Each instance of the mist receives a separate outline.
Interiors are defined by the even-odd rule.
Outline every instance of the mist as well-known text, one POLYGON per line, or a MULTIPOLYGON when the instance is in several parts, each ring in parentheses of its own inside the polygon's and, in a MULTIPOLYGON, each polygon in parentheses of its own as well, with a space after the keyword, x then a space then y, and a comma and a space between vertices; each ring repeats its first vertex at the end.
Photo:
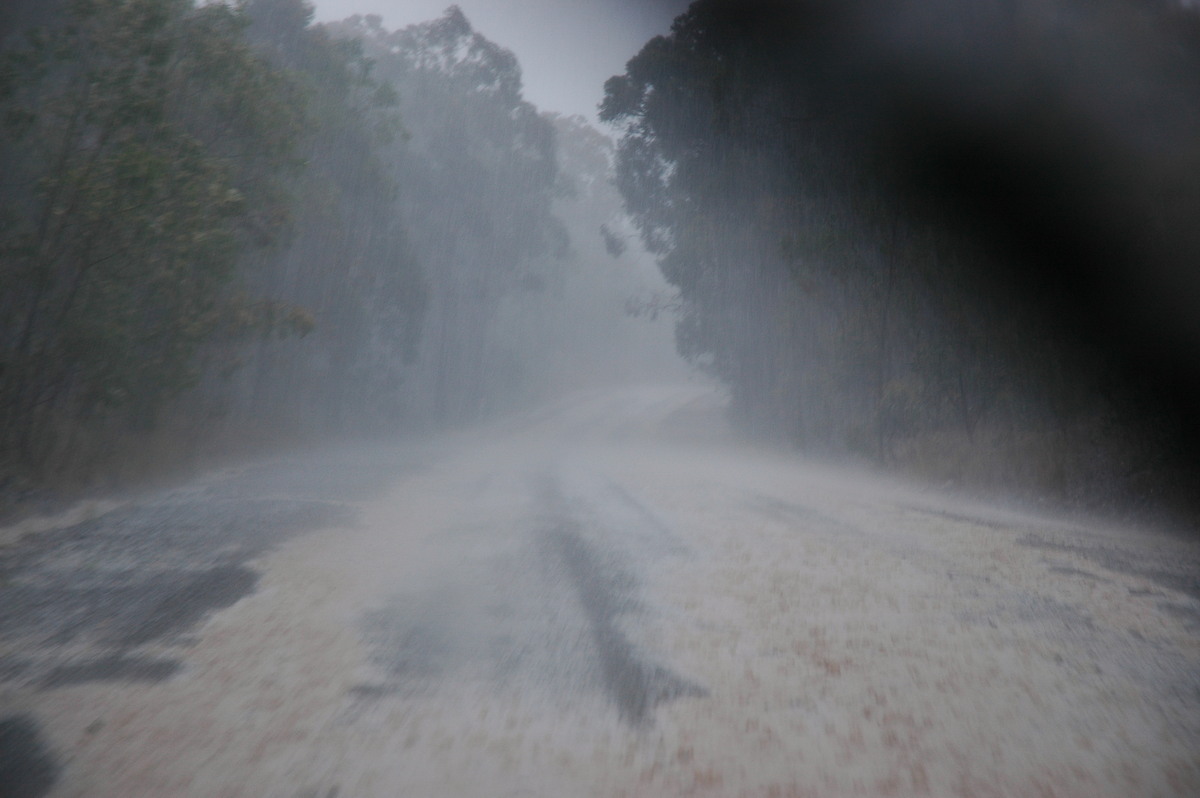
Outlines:
POLYGON ((630 209, 682 301, 681 344, 693 360, 705 359, 733 392, 733 410, 751 431, 788 435, 804 448, 852 450, 956 484, 984 485, 1108 508, 1191 502, 1196 466, 1197 331, 1194 318, 1197 185, 1193 142, 1197 141, 1195 15, 1186 8, 1148 4, 982 4, 966 10, 954 3, 894 4, 696 3, 668 37, 655 39, 609 84, 601 116, 623 129, 617 178, 630 209))
POLYGON ((0 796, 748 795, 1193 795, 1200 791, 1200 552, 1198 545, 1200 354, 1200 11, 1170 0, 793 0, 398 2, 391 0, 11 0, 0 15, 0 796))
POLYGON ((959 8, 953 3, 873 9, 794 3, 577 6, 476 9, 521 49, 489 36, 457 5, 418 22, 423 7, 375 7, 335 20, 343 7, 262 0, 239 8, 204 7, 162 20, 147 42, 112 39, 90 72, 28 41, 31 30, 85 47, 142 12, 13 6, 5 18, 8 123, 6 365, 3 375, 10 472, 31 490, 153 472, 159 458, 192 464, 330 436, 431 429, 491 417, 572 389, 641 376, 714 381, 730 394, 730 417, 741 432, 807 453, 859 462, 970 491, 1086 510, 1187 516, 1196 479, 1194 262, 1195 16, 1189 9, 1121 4, 959 8), (178 65, 152 73, 160 88, 127 82, 142 46, 169 46, 178 65), (242 72, 207 73, 196 48, 222 49, 242 72), (564 46, 585 56, 570 68, 549 68, 564 46))
POLYGON ((65 9, 57 25, 47 12, 15 7, 11 27, 47 21, 47 35, 100 51, 98 62, 80 66, 9 33, 12 81, 6 85, 14 145, 7 148, 10 280, 5 296, 7 450, 14 477, 34 491, 104 480, 138 479, 174 459, 182 466, 342 435, 396 434, 479 420, 571 390, 650 377, 685 379, 691 370, 674 354, 670 318, 634 318, 626 309, 670 292, 627 218, 611 178, 614 143, 581 116, 541 110, 524 98, 523 72, 513 52, 485 37, 457 7, 422 22, 391 30, 375 15, 317 25, 310 5, 265 0, 240 7, 206 6, 155 19, 144 42, 119 37, 153 7, 65 9), (136 85, 125 70, 154 46, 169 48, 168 62, 136 85), (196 50, 229 62, 225 72, 209 72, 196 50), (601 228, 621 240, 620 252, 606 250, 601 228), (142 122, 149 113, 167 121, 152 130, 142 122))

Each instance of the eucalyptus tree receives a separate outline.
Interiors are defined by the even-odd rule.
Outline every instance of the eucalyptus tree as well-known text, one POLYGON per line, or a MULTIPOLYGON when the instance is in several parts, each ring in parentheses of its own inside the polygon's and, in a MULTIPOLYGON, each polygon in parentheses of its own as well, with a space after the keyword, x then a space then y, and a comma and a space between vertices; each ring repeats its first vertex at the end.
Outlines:
POLYGON ((406 144, 395 90, 389 82, 376 78, 374 65, 356 40, 333 37, 323 26, 312 24, 312 6, 301 0, 247 0, 242 7, 249 23, 246 35, 256 52, 287 74, 300 91, 303 125, 295 150, 304 167, 288 179, 289 213, 280 242, 243 260, 244 282, 253 294, 304 312, 307 336, 261 336, 229 351, 245 363, 234 379, 226 413, 235 424, 262 423, 314 432, 351 432, 395 427, 403 415, 409 386, 403 383, 403 371, 414 356, 427 290, 423 273, 407 234, 408 221, 398 203, 403 186, 390 171, 389 162, 406 144))
POLYGON ((447 422, 473 418, 486 411, 511 379, 510 369, 496 367, 495 318, 504 297, 527 286, 527 265, 537 258, 565 255, 568 239, 551 211, 558 185, 554 129, 521 94, 521 71, 514 55, 474 30, 460 10, 452 6, 440 19, 394 31, 385 30, 378 17, 356 17, 331 27, 337 36, 359 40, 375 67, 375 76, 396 86, 406 136, 393 148, 389 161, 399 189, 398 207, 409 228, 411 244, 425 271, 429 286, 429 300, 418 355, 409 383, 415 411, 432 420, 447 422))
POLYGON ((567 254, 553 253, 523 264, 516 289, 504 295, 491 340, 495 352, 488 360, 510 372, 512 400, 537 399, 563 390, 628 381, 652 381, 683 377, 687 370, 674 351, 671 318, 654 315, 672 300, 670 292, 650 257, 636 240, 636 232, 621 206, 620 196, 613 184, 614 142, 582 117, 546 114, 556 133, 561 190, 552 207, 571 241, 567 254))
POLYGON ((617 184, 649 250, 658 254, 664 277, 679 289, 682 309, 677 336, 680 352, 731 386, 735 413, 752 426, 782 428, 795 439, 822 446, 845 431, 847 413, 862 409, 859 392, 847 390, 863 358, 838 357, 857 342, 847 325, 858 320, 852 296, 872 287, 866 267, 878 261, 878 252, 861 233, 862 220, 833 188, 853 177, 855 164, 834 159, 815 133, 801 123, 813 112, 809 99, 797 94, 780 68, 792 32, 778 21, 771 4, 756 4, 732 14, 727 3, 697 2, 676 20, 670 35, 652 39, 627 65, 627 72, 608 81, 600 118, 617 124, 622 134, 617 158, 617 184))
POLYGON ((696 0, 665 35, 652 39, 607 86, 601 116, 619 130, 618 183, 628 209, 681 299, 680 350, 731 385, 735 413, 754 426, 805 444, 857 450, 883 460, 899 459, 954 478, 966 462, 1004 474, 1002 480, 1068 494, 1138 489, 1163 470, 1172 440, 1200 441, 1191 406, 1200 394, 1200 374, 1177 354, 1200 351, 1194 316, 1165 297, 1196 297, 1190 270, 1200 247, 1193 219, 1200 206, 1194 147, 1200 133, 1200 29, 1194 9, 1135 2, 978 3, 938 0, 923 3, 731 2, 696 0))
POLYGON ((196 381, 198 349, 220 330, 237 325, 248 313, 232 290, 239 251, 274 238, 285 212, 278 181, 293 162, 301 99, 293 82, 259 58, 243 38, 245 19, 239 10, 220 4, 196 6, 188 0, 72 0, 63 22, 22 44, 10 37, 4 56, 5 164, 0 259, 0 446, 9 456, 48 467, 79 432, 109 426, 148 425, 166 401, 196 381))

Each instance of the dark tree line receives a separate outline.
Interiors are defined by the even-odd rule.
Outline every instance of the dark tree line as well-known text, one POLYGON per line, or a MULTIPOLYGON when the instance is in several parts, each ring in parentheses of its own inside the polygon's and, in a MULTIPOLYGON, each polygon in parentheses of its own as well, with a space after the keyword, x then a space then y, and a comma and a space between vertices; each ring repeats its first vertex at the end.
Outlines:
POLYGON ((17 3, 0 16, 0 440, 3 480, 88 481, 194 456, 306 435, 375 433, 424 422, 448 423, 473 418, 527 392, 538 353, 517 351, 517 336, 498 321, 504 303, 541 291, 569 253, 566 230, 551 208, 564 195, 552 123, 521 97, 520 70, 512 54, 478 34, 456 8, 432 22, 389 33, 373 17, 320 27, 303 0, 200 4, 187 0, 66 0, 52 4, 17 3))
POLYGON ((428 293, 425 267, 410 241, 411 224, 401 211, 402 198, 411 187, 391 172, 391 164, 406 140, 396 92, 357 42, 333 37, 325 27, 311 24, 311 7, 297 0, 253 0, 244 6, 248 24, 245 37, 266 62, 297 80, 307 112, 296 154, 303 166, 287 185, 290 207, 285 233, 277 245, 251 254, 244 262, 244 279, 251 293, 304 309, 309 333, 303 336, 264 335, 235 353, 242 364, 226 389, 214 391, 209 406, 241 427, 267 415, 280 432, 360 433, 393 427, 404 415, 403 371, 414 357, 428 293))
POLYGON ((785 434, 810 450, 851 451, 959 481, 1025 489, 1088 502, 1120 494, 1144 497, 1194 476, 1196 376, 1200 342, 1195 319, 1200 207, 1200 52, 1197 15, 1184 7, 1132 2, 731 2, 696 0, 666 35, 653 40, 608 84, 600 115, 621 130, 617 180, 626 204, 681 300, 678 348, 731 386, 735 416, 751 429, 785 434))
POLYGON ((515 55, 476 32, 461 11, 453 6, 440 19, 394 31, 385 30, 378 17, 355 17, 332 28, 338 36, 360 42, 381 76, 397 88, 407 136, 389 164, 397 182, 406 187, 398 206, 412 233, 412 244, 429 277, 430 300, 407 398, 419 419, 439 424, 475 419, 503 402, 518 363, 498 352, 496 317, 505 298, 529 289, 532 261, 565 257, 568 245, 566 232, 551 211, 559 182, 554 128, 521 94, 521 73, 515 55))
POLYGON ((287 209, 281 195, 300 135, 302 109, 295 82, 260 59, 243 36, 243 14, 229 7, 157 0, 75 0, 52 28, 35 30, 26 42, 5 49, 3 80, 3 186, 0 190, 0 444, 8 459, 45 468, 60 467, 72 452, 88 446, 87 434, 112 426, 143 428, 152 425, 165 402, 196 382, 200 349, 215 338, 263 321, 234 289, 240 252, 278 236, 287 209))
POLYGON ((298 0, 250 0, 237 6, 176 0, 69 0, 44 25, 6 36, 4 53, 0 268, 0 441, 7 471, 55 480, 113 471, 154 442, 167 449, 196 451, 222 437, 360 430, 395 415, 397 373, 415 343, 425 285, 396 213, 397 185, 382 174, 381 159, 399 131, 394 91, 373 79, 358 46, 335 40, 311 23, 311 8, 298 0))
POLYGON ((514 55, 477 32, 456 7, 426 24, 388 32, 375 16, 318 26, 305 0, 199 3, 194 0, 17 0, 0 11, 0 430, 0 499, 21 485, 122 480, 216 456, 329 435, 367 435, 471 420, 589 376, 578 354, 610 359, 635 332, 620 305, 646 281, 625 279, 600 252, 599 223, 622 224, 616 196, 607 183, 611 142, 584 124, 542 115, 521 96, 521 72, 514 55))

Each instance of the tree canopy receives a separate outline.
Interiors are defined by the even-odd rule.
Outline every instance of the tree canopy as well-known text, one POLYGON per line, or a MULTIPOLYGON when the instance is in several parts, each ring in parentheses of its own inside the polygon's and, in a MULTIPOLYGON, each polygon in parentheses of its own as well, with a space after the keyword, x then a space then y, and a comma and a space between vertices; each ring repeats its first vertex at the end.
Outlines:
POLYGON ((4 101, 6 175, 0 247, 3 288, 0 298, 0 433, 6 450, 26 452, 52 445, 49 422, 119 411, 134 422, 148 423, 163 401, 194 383, 197 349, 238 313, 230 287, 241 247, 269 242, 278 234, 285 211, 277 192, 294 156, 300 121, 297 88, 290 79, 261 60, 243 38, 244 18, 232 7, 160 0, 73 0, 66 22, 26 47, 4 53, 10 88, 4 101))
POLYGON ((1137 494, 1171 457, 1165 442, 1195 434, 1187 407, 1197 396, 1194 367, 1178 362, 1179 351, 1200 352, 1192 318, 1170 303, 1130 304, 1129 295, 1196 294, 1186 264, 1200 254, 1195 228, 1185 217, 1200 210, 1196 149, 1200 126, 1195 13, 1136 3, 787 3, 696 0, 665 35, 652 39, 607 86, 600 116, 621 131, 617 176, 626 205, 682 301, 678 347, 732 387, 736 415, 752 429, 786 431, 798 444, 924 466, 944 477, 971 479, 965 460, 1014 465, 995 482, 1026 482, 1071 497, 1115 487, 1137 494))
POLYGON ((412 233, 412 244, 430 280, 430 299, 409 399, 418 413, 434 421, 451 422, 475 418, 488 409, 487 402, 500 400, 514 364, 497 356, 495 318, 504 296, 522 290, 530 261, 566 254, 567 238, 551 207, 559 185, 554 129, 522 95, 520 68, 513 54, 475 31, 458 7, 451 7, 440 19, 388 32, 377 17, 355 17, 331 28, 337 36, 360 41, 378 76, 396 86, 407 133, 403 147, 395 150, 391 167, 396 181, 405 187, 399 205, 412 233))
POLYGON ((401 137, 393 88, 372 78, 370 64, 355 44, 334 39, 312 24, 312 8, 300 0, 251 0, 237 5, 173 0, 70 0, 51 24, 7 36, 2 54, 3 181, 0 192, 0 435, 8 470, 58 471, 96 467, 130 431, 160 428, 164 413, 198 442, 213 439, 220 427, 303 425, 311 431, 360 427, 397 414, 399 373, 416 344, 425 287, 398 214, 396 184, 381 166, 384 148, 401 137))

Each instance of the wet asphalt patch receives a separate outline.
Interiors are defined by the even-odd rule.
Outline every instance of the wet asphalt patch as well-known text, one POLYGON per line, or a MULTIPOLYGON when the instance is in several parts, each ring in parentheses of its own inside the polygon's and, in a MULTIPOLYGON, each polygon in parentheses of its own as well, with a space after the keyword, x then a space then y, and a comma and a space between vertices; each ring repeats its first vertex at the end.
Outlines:
POLYGON ((453 554, 454 567, 439 575, 438 583, 398 594, 363 616, 360 628, 378 677, 350 689, 353 698, 370 703, 389 696, 426 696, 455 683, 483 682, 493 690, 535 691, 569 703, 578 695, 599 694, 615 707, 620 720, 635 727, 651 723, 655 707, 676 698, 705 695, 707 691, 657 662, 626 633, 642 622, 649 611, 638 596, 643 586, 633 567, 681 551, 668 529, 623 491, 599 484, 600 494, 582 502, 566 500, 551 480, 536 490, 537 514, 521 527, 454 527, 426 541, 453 554), (624 521, 620 530, 610 528, 617 518, 624 521))
POLYGON ((453 527, 425 539, 425 544, 453 554, 453 567, 434 570, 431 582, 407 586, 361 617, 359 627, 376 673, 372 679, 351 689, 351 694, 359 699, 432 694, 447 683, 486 682, 495 689, 523 689, 533 684, 561 687, 570 682, 572 664, 578 661, 569 632, 571 624, 562 620, 561 589, 526 535, 514 535, 506 528, 488 525, 453 527))
POLYGON ((638 583, 617 564, 583 540, 578 523, 568 518, 559 520, 542 531, 548 549, 554 552, 569 573, 588 623, 601 668, 605 690, 615 704, 622 719, 635 726, 645 724, 658 704, 682 697, 702 697, 708 693, 705 689, 646 659, 620 628, 621 617, 638 608, 633 595, 638 583))
POLYGON ((90 682, 105 681, 138 682, 156 682, 166 680, 180 670, 182 664, 175 660, 114 654, 58 667, 46 675, 39 683, 40 689, 51 689, 90 682))
POLYGON ((468 642, 460 640, 462 631, 451 618, 437 608, 439 596, 445 593, 439 590, 422 597, 414 611, 399 600, 368 614, 364 621, 364 631, 373 644, 375 663, 385 666, 391 686, 359 686, 354 690, 363 696, 401 690, 415 691, 422 686, 429 686, 455 668, 467 653, 468 642))
POLYGON ((243 597, 253 592, 258 582, 258 573, 240 565, 223 565, 193 574, 181 574, 182 580, 169 590, 161 591, 155 601, 142 603, 138 612, 132 612, 122 619, 124 628, 109 638, 111 642, 120 647, 130 647, 170 638, 192 627, 210 612, 230 606, 243 597))
POLYGON ((61 530, 32 535, 0 551, 0 640, 6 653, 0 657, 0 681, 50 689, 93 681, 152 682, 169 678, 181 671, 181 664, 169 651, 189 644, 186 634, 214 611, 228 607, 256 590, 259 577, 250 562, 296 534, 355 523, 355 514, 344 504, 300 498, 248 498, 220 485, 179 490, 61 530))

